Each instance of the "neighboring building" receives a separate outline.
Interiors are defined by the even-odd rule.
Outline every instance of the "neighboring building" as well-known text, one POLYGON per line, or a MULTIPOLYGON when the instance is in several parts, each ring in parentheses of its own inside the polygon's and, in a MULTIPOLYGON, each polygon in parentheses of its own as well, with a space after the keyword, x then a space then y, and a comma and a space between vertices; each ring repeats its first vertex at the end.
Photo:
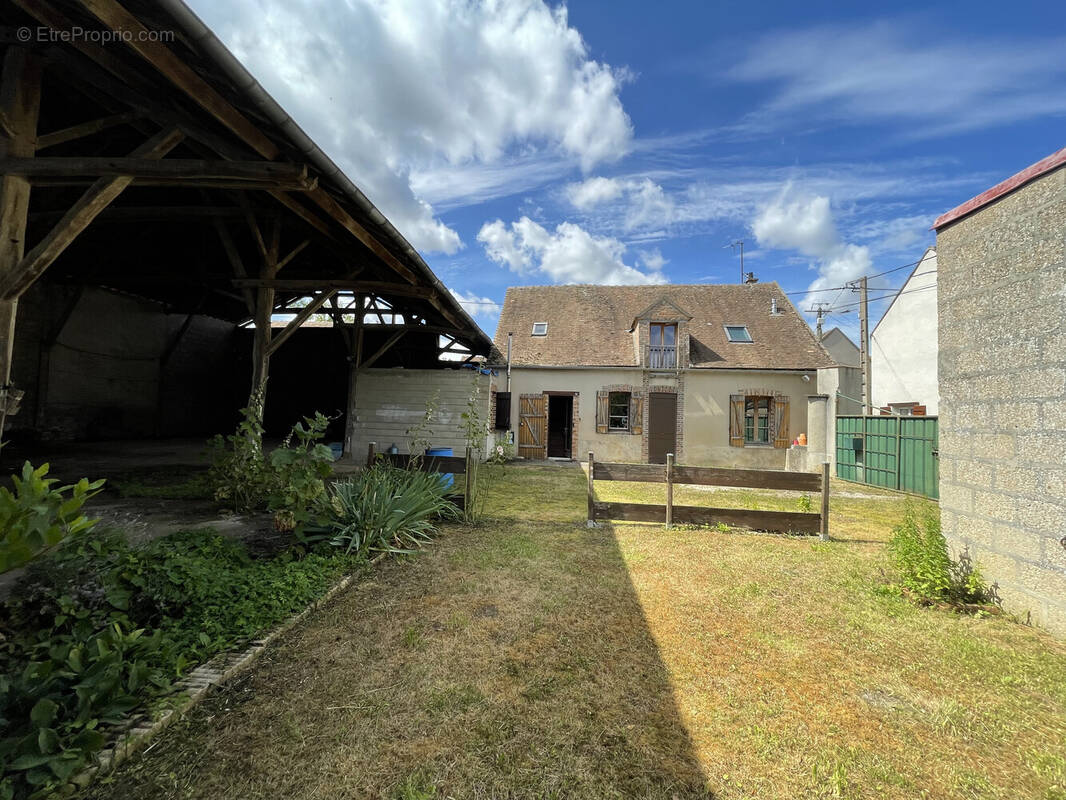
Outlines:
POLYGON ((821 343, 833 360, 839 365, 856 368, 860 368, 860 348, 845 334, 837 326, 822 335, 821 343))
POLYGON ((940 487, 942 527, 953 548, 968 551, 988 579, 995 582, 1006 607, 1066 638, 1066 367, 1066 152, 1065 148, 939 218, 935 223, 939 261, 940 487))
POLYGON ((937 249, 932 247, 927 249, 871 333, 871 398, 873 407, 887 413, 938 415, 939 406, 938 361, 937 260, 937 249))
MULTIPOLYGON (((571 286, 512 287, 508 289, 496 335, 497 350, 511 354, 510 393, 499 397, 497 427, 517 431, 518 454, 528 458, 584 458, 590 450, 603 461, 661 463, 673 451, 679 463, 784 469, 792 441, 810 432, 811 469, 826 455, 825 432, 830 410, 818 387, 838 385, 837 367, 776 282, 743 285, 571 286), (809 425, 810 404, 815 424, 809 425)), ((793 450, 789 468, 806 469, 806 450, 793 450)), ((504 393, 508 385, 507 370, 500 370, 494 389, 504 393)))

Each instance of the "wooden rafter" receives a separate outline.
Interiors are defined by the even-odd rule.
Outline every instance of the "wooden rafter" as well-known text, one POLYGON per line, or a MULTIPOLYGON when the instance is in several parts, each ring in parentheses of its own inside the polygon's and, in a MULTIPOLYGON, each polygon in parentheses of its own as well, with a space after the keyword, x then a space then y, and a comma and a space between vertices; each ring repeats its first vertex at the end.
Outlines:
MULTIPOLYGON (((81 197, 33 250, 24 256, 15 268, 0 275, 0 298, 17 298, 35 281, 113 199, 119 195, 133 180, 128 177, 110 177, 98 179, 81 197)), ((135 150, 131 156, 137 158, 162 158, 180 142, 184 135, 175 129, 160 132, 135 150)))
MULTIPOLYGON (((248 273, 228 229, 221 219, 216 218, 214 222, 215 228, 221 241, 225 253, 235 274, 240 278, 247 278, 248 273)), ((250 287, 242 287, 242 293, 249 313, 254 316, 256 305, 255 296, 250 287)))
POLYGON ((279 271, 293 260, 301 252, 310 244, 310 239, 306 239, 291 250, 287 255, 280 259, 275 269, 279 271))
POLYGON ((327 290, 315 297, 307 306, 303 307, 289 323, 275 336, 271 340, 266 349, 267 356, 271 355, 286 341, 314 314, 335 294, 335 290, 327 290))
POLYGON ((405 328, 394 332, 376 352, 360 364, 360 368, 365 369, 370 367, 395 344, 399 341, 407 331, 405 328))
MULTIPOLYGON (((317 279, 311 278, 287 279, 236 278, 232 281, 235 286, 259 288, 263 287, 286 291, 314 291, 325 288, 341 291, 393 293, 398 296, 426 299, 432 296, 432 290, 427 287, 388 283, 384 282, 326 278, 317 279)), ((393 314, 393 308, 380 310, 393 314)), ((368 306, 368 310, 377 310, 368 306)))
POLYGON ((293 190, 311 190, 317 185, 317 179, 308 177, 307 165, 261 161, 243 162, 220 160, 188 159, 154 160, 150 158, 120 157, 68 157, 0 158, 0 173, 21 175, 32 180, 48 178, 101 177, 126 177, 139 180, 149 180, 155 183, 170 182, 176 185, 193 186, 200 182, 247 182, 254 187, 293 190))
POLYGON ((124 124, 142 118, 141 112, 133 111, 113 115, 85 122, 39 136, 37 147, 38 151, 72 141, 87 137, 116 126, 124 124))

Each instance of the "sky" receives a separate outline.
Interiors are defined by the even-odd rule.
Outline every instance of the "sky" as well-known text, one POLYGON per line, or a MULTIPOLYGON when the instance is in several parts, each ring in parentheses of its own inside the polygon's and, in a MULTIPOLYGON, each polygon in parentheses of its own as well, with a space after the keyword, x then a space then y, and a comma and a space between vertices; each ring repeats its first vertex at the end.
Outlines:
POLYGON ((777 281, 800 311, 827 303, 826 327, 839 326, 857 341, 856 293, 844 284, 871 275, 873 322, 935 237, 928 226, 941 214, 1066 144, 1066 5, 1060 2, 826 3, 729 3, 610 0, 564 4, 519 0, 193 0, 189 4, 286 110, 413 244, 486 332, 493 335, 507 285, 737 283, 742 278, 738 250, 729 243, 744 240, 744 269, 763 281, 777 281))

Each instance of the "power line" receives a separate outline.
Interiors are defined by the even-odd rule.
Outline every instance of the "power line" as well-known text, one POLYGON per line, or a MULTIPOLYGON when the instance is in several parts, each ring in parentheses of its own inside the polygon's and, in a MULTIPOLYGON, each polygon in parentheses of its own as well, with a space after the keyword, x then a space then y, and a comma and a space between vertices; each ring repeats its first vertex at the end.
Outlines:
MULTIPOLYGON (((875 302, 892 298, 896 296, 938 288, 932 285, 903 291, 889 293, 873 299, 869 302, 875 302)), ((861 301, 854 302, 832 308, 830 311, 839 311, 848 310, 859 305, 861 301)))

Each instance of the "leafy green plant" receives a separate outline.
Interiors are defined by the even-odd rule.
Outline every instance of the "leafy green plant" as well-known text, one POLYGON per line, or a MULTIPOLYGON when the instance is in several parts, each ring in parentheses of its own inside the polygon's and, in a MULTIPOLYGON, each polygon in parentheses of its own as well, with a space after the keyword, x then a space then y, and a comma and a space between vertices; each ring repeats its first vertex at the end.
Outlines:
POLYGON ((422 417, 413 425, 405 431, 409 444, 409 450, 413 464, 413 468, 417 468, 424 456, 426 450, 432 446, 432 439, 434 432, 432 426, 439 412, 440 402, 439 390, 435 390, 427 399, 422 417))
POLYGON ((797 507, 799 511, 807 513, 811 512, 813 507, 811 495, 804 494, 797 499, 797 507))
POLYGON ((263 507, 271 490, 273 477, 263 453, 262 397, 254 397, 247 408, 241 409, 241 419, 235 433, 224 437, 219 434, 208 442, 208 453, 211 464, 207 478, 214 491, 214 499, 239 513, 250 513, 263 507))
POLYGON ((436 518, 441 517, 457 518, 459 511, 446 497, 447 490, 437 474, 401 469, 382 463, 363 470, 351 479, 332 484, 329 490, 329 499, 324 508, 327 520, 323 530, 324 538, 347 554, 366 556, 374 552, 409 553, 429 542, 436 530, 436 518))
POLYGON ((919 506, 910 502, 905 509, 903 518, 893 531, 889 547, 899 573, 901 587, 921 603, 945 602, 952 603, 986 603, 992 598, 977 567, 966 557, 956 561, 951 558, 942 532, 938 508, 928 505, 919 506))
POLYGON ((497 465, 503 465, 514 459, 515 455, 515 446, 509 442, 497 442, 492 448, 486 461, 490 464, 497 465))
POLYGON ((58 480, 46 477, 50 466, 46 463, 35 469, 28 461, 22 467, 21 477, 13 475, 14 492, 0 487, 0 574, 26 563, 55 547, 68 538, 91 529, 97 522, 79 513, 85 502, 101 490, 104 480, 91 482, 83 478, 75 484, 53 488, 58 480))
POLYGON ((484 501, 478 482, 479 467, 485 456, 485 445, 489 430, 487 421, 482 413, 481 404, 481 388, 480 373, 475 373, 465 410, 461 415, 461 428, 467 445, 471 450, 471 457, 468 469, 471 473, 468 478, 470 487, 470 496, 464 509, 464 516, 469 523, 479 518, 484 505, 484 501))
POLYGON ((307 521, 310 517, 315 504, 325 493, 324 479, 332 473, 333 456, 330 448, 321 442, 331 419, 316 411, 315 416, 305 418, 303 422, 295 425, 281 447, 271 452, 269 461, 273 474, 268 506, 275 512, 275 525, 279 530, 292 528, 307 521))

